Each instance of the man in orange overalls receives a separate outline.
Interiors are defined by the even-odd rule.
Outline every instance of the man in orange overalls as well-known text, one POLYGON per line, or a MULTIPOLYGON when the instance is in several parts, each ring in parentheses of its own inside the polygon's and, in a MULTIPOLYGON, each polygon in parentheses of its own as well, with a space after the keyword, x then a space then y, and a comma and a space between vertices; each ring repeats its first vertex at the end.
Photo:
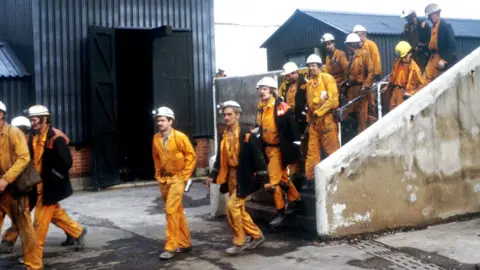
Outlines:
POLYGON ((321 72, 321 60, 319 56, 312 54, 307 59, 306 63, 309 69, 311 76, 307 85, 307 97, 309 125, 308 132, 309 137, 308 142, 308 147, 305 168, 307 181, 301 190, 312 191, 314 188, 314 168, 321 160, 322 149, 329 155, 339 149, 340 145, 338 135, 338 128, 331 111, 338 108, 339 102, 337 85, 334 76, 321 72))
POLYGON ((159 255, 160 259, 165 260, 173 258, 178 253, 189 252, 191 249, 191 238, 183 208, 182 201, 185 185, 195 169, 196 163, 196 155, 193 147, 188 137, 183 133, 177 130, 173 129, 172 125, 175 118, 173 111, 166 107, 161 107, 153 112, 156 120, 159 132, 154 135, 152 146, 152 152, 155 169, 155 179, 160 183, 160 189, 165 205, 165 213, 167 222, 166 231, 166 236, 164 252, 159 255))
POLYGON ((24 135, 20 129, 8 125, 5 120, 5 115, 7 111, 5 104, 0 101, 0 154, 0 184, 0 215, 6 215, 10 217, 12 222, 19 232, 22 244, 24 264, 28 270, 43 269, 42 255, 38 247, 37 237, 32 223, 28 198, 25 195, 18 198, 14 197, 12 190, 12 185, 17 178, 24 170, 31 160, 26 139, 24 135))
POLYGON ((212 183, 220 184, 222 193, 229 193, 229 197, 227 207, 227 217, 233 231, 233 246, 225 250, 229 254, 237 254, 246 249, 253 249, 265 241, 265 237, 260 229, 253 221, 245 208, 246 197, 260 188, 264 184, 268 182, 268 174, 264 156, 259 147, 255 136, 251 136, 251 131, 245 127, 241 127, 239 122, 241 111, 240 105, 234 101, 227 101, 222 104, 221 111, 223 115, 226 128, 224 132, 212 171, 207 181, 208 186, 212 183))
POLYGON ((73 161, 69 147, 68 148, 69 139, 63 132, 53 127, 50 121, 50 111, 44 106, 40 105, 36 105, 29 108, 27 115, 31 122, 32 129, 35 133, 30 135, 29 142, 30 153, 35 167, 41 176, 42 182, 37 185, 37 200, 34 212, 34 226, 36 230, 38 242, 38 249, 43 256, 43 247, 49 228, 51 222, 62 228, 66 233, 75 239, 76 246, 76 250, 82 250, 85 246, 84 237, 88 231, 78 223, 71 219, 65 211, 59 204, 60 201, 67 198, 73 194, 72 188, 69 176, 69 169, 71 168, 73 161))
POLYGON ((426 81, 420 69, 416 63, 412 58, 412 47, 407 41, 402 41, 397 44, 396 49, 397 58, 395 61, 387 88, 391 91, 390 106, 390 110, 392 110, 402 103, 403 101, 416 93, 426 85, 426 81))
POLYGON ((428 83, 432 82, 436 78, 451 67, 457 63, 455 35, 452 26, 450 24, 440 17, 441 8, 436 4, 429 4, 425 9, 425 14, 433 24, 431 31, 430 41, 428 47, 430 55, 425 71, 425 76, 428 83))
POLYGON ((272 77, 263 77, 257 84, 257 89, 261 99, 257 106, 256 127, 258 127, 258 135, 261 140, 263 150, 267 158, 270 183, 265 186, 266 190, 273 192, 273 196, 275 207, 277 211, 270 225, 274 227, 280 225, 286 215, 294 212, 297 203, 301 198, 296 188, 288 177, 287 166, 297 162, 300 154, 299 148, 294 142, 300 142, 300 133, 291 108, 280 98, 276 96, 277 83, 272 77), (288 206, 285 205, 284 196, 284 191, 286 192, 288 201, 288 206))
MULTIPOLYGON (((370 58, 373 64, 374 68, 374 81, 377 82, 381 80, 382 70, 381 60, 379 51, 377 46, 375 42, 367 38, 367 31, 365 27, 361 25, 355 25, 352 32, 358 34, 361 40, 362 44, 362 49, 366 50, 370 54, 370 58)), ((371 90, 368 95, 368 125, 373 124, 377 119, 377 113, 375 109, 375 99, 374 94, 371 90)))
POLYGON ((362 48, 360 37, 356 33, 352 33, 347 36, 345 43, 348 47, 351 55, 350 60, 347 80, 349 85, 348 96, 349 101, 359 96, 363 96, 348 110, 357 121, 358 125, 358 135, 367 128, 368 120, 368 106, 370 90, 373 84, 374 74, 374 66, 371 60, 369 52, 362 48))

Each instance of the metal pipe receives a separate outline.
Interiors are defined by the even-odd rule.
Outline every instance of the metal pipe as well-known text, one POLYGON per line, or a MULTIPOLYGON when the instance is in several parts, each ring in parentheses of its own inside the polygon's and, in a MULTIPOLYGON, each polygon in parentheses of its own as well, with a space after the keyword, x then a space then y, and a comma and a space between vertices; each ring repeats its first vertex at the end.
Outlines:
POLYGON ((378 112, 378 119, 382 118, 382 92, 381 90, 383 85, 388 85, 388 82, 382 82, 377 85, 377 94, 378 112))

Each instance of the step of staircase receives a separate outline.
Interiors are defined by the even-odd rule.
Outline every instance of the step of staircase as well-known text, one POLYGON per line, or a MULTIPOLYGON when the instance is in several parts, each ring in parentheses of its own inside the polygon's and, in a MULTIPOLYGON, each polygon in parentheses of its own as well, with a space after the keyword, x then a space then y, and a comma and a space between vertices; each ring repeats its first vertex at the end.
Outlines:
MULTIPOLYGON (((312 232, 316 232, 316 225, 315 196, 311 193, 300 192, 302 201, 298 208, 296 214, 288 216, 282 224, 281 227, 300 227, 307 231, 312 232)), ((263 221, 267 223, 271 221, 276 212, 271 193, 260 191, 253 194, 251 200, 247 201, 246 206, 247 211, 249 212, 253 219, 263 221)))

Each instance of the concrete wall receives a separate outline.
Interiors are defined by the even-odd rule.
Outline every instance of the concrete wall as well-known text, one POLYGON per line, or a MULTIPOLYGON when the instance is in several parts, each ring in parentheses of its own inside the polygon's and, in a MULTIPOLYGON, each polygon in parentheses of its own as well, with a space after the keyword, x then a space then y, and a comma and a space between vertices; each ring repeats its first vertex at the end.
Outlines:
POLYGON ((459 214, 480 211, 480 47, 418 93, 344 146, 316 167, 316 207, 317 231, 319 235, 341 236, 403 226, 427 224, 459 214))

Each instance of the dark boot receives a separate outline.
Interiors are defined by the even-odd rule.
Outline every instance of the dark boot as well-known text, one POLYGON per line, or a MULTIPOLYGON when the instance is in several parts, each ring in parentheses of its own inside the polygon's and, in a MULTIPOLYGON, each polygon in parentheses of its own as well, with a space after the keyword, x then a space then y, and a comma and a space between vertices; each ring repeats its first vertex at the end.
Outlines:
POLYGON ((309 192, 314 192, 315 188, 315 183, 314 179, 310 180, 305 181, 302 187, 302 191, 309 192))
POLYGON ((2 241, 0 245, 0 254, 9 254, 13 252, 13 249, 14 243, 7 241, 2 241))
POLYGON ((289 202, 285 211, 286 216, 287 215, 291 215, 295 213, 296 212, 298 207, 300 203, 300 199, 297 200, 292 202, 289 202))
POLYGON ((280 209, 282 210, 277 210, 277 212, 274 217, 272 221, 270 223, 269 222, 270 226, 275 227, 279 226, 283 221, 285 218, 286 217, 284 209, 280 209))
POLYGON ((61 246, 65 247, 66 246, 71 246, 75 245, 75 239, 71 236, 67 234, 66 235, 66 239, 65 241, 61 243, 61 246))
POLYGON ((76 248, 75 246, 75 251, 80 251, 84 249, 85 247, 85 235, 87 234, 87 230, 88 229, 84 228, 80 236, 76 239, 75 240, 76 248))

